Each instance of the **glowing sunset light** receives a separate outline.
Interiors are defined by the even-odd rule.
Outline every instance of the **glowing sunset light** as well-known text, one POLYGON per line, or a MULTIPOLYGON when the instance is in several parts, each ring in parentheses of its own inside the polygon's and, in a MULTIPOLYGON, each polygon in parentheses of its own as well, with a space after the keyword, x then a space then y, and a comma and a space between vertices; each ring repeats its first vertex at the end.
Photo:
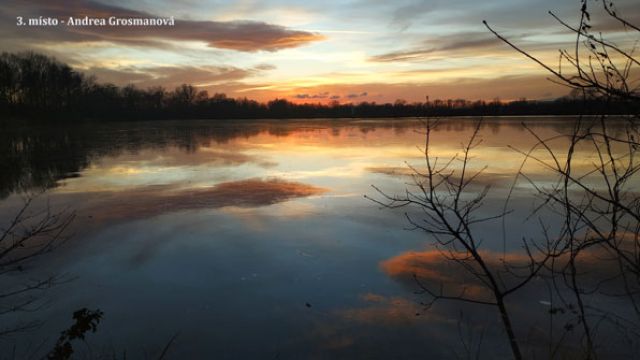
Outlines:
MULTIPOLYGON (((284 1, 246 2, 223 2, 203 1, 186 8, 167 0, 155 0, 133 5, 122 1, 110 3, 89 0, 73 1, 64 0, 53 3, 46 1, 9 1, 1 13, 0 33, 4 37, 4 51, 34 50, 52 55, 81 71, 97 76, 98 81, 120 85, 133 84, 140 87, 161 86, 170 89, 182 83, 190 83, 211 93, 225 93, 231 97, 247 97, 261 101, 282 98, 295 102, 392 102, 398 99, 422 102, 425 98, 508 99, 546 99, 566 95, 567 89, 549 83, 541 69, 525 61, 487 31, 480 21, 486 19, 500 31, 545 61, 554 61, 560 48, 570 47, 573 36, 568 32, 558 31, 547 10, 553 9, 558 16, 573 23, 577 3, 542 0, 533 5, 529 3, 479 2, 459 0, 451 4, 432 1, 370 2, 330 2, 321 4, 284 1), (81 27, 34 28, 27 31, 14 25, 16 15, 46 14, 59 17, 78 16, 83 15, 98 17, 102 15, 176 17, 175 27, 162 27, 148 33, 138 28, 114 27, 85 28, 81 27)), ((640 16, 631 0, 616 4, 632 20, 640 16)), ((621 44, 627 40, 624 28, 615 28, 612 37, 621 44)), ((597 24, 609 29, 611 24, 597 24)))

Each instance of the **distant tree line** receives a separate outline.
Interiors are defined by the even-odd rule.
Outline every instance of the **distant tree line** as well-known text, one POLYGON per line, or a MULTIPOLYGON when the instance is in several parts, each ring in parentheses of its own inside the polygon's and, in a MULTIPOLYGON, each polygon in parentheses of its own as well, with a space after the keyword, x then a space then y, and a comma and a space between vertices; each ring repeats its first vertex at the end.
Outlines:
POLYGON ((403 100, 397 100, 393 103, 362 102, 357 104, 333 102, 328 104, 297 104, 284 99, 277 99, 264 103, 245 98, 235 99, 218 92, 211 96, 207 92, 191 85, 183 84, 170 91, 158 86, 141 89, 133 85, 121 87, 109 83, 103 84, 96 82, 95 78, 73 70, 70 66, 45 55, 29 52, 15 54, 7 53, 0 54, 0 114, 18 117, 54 117, 120 120, 198 118, 315 118, 456 116, 499 115, 535 115, 620 114, 634 113, 640 107, 638 103, 613 103, 594 96, 584 99, 584 95, 575 93, 552 101, 530 101, 524 100, 505 102, 496 99, 492 101, 453 99, 409 103, 403 100))

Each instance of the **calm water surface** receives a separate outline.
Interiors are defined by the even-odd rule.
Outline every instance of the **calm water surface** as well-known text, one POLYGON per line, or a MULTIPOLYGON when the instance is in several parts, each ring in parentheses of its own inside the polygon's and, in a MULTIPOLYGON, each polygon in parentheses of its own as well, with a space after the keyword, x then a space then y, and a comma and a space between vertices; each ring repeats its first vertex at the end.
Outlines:
MULTIPOLYGON (((408 229, 403 211, 384 210, 363 196, 378 197, 371 184, 391 194, 403 191, 411 181, 406 163, 420 167, 423 161, 419 147, 425 143, 419 120, 350 120, 246 121, 223 122, 193 121, 126 123, 7 130, 5 134, 0 185, 0 220, 6 221, 21 203, 24 192, 45 188, 35 203, 77 211, 72 236, 61 248, 32 266, 30 276, 64 274, 73 280, 46 292, 47 305, 37 312, 19 315, 18 319, 45 319, 43 327, 0 344, 6 351, 16 343, 19 349, 34 349, 40 343, 51 344, 61 330, 69 326, 71 313, 80 307, 99 308, 106 314, 97 331, 78 347, 85 354, 124 353, 134 358, 157 354, 173 335, 178 334, 170 353, 177 358, 260 359, 341 358, 451 358, 467 356, 464 343, 480 346, 494 358, 511 355, 493 308, 442 303, 425 312, 408 274, 431 255, 428 236, 408 229)), ((481 130, 482 144, 475 150, 472 168, 488 167, 474 189, 493 186, 485 206, 486 213, 499 212, 523 157, 507 145, 527 150, 535 141, 520 124, 524 121, 543 137, 571 131, 571 118, 504 118, 485 120, 481 130)), ((517 251, 522 234, 539 232, 538 223, 524 220, 534 205, 532 192, 526 182, 518 182, 510 206, 514 211, 503 236, 501 221, 478 228, 487 251, 517 251)), ((475 119, 443 120, 434 136, 433 152, 442 158, 454 155, 470 135, 475 119)), ((522 333, 534 339, 544 337, 546 320, 529 315, 544 310, 545 294, 531 290, 514 299, 512 306, 516 317, 528 325, 522 333)), ((541 182, 554 180, 532 163, 527 174, 541 182)), ((441 264, 442 278, 464 281, 464 276, 441 264)), ((589 165, 594 154, 578 151, 576 167, 589 165)))

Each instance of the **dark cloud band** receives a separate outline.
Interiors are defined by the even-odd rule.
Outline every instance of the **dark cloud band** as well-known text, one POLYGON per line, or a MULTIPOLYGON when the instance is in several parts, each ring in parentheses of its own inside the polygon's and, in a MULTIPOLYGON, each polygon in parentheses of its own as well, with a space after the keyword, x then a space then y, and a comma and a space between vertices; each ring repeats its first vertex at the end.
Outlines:
POLYGON ((107 18, 111 17, 122 18, 161 18, 154 14, 108 5, 89 0, 35 1, 10 1, 0 12, 1 23, 0 32, 5 39, 24 40, 83 42, 104 41, 126 43, 138 45, 159 46, 159 41, 201 41, 212 47, 246 52, 265 51, 274 51, 301 46, 305 44, 324 39, 321 34, 291 29, 283 26, 254 21, 199 21, 175 19, 174 26, 155 26, 151 27, 135 26, 76 26, 60 25, 53 27, 15 27, 15 17, 20 16, 26 18, 44 16, 65 19, 72 17, 107 18))

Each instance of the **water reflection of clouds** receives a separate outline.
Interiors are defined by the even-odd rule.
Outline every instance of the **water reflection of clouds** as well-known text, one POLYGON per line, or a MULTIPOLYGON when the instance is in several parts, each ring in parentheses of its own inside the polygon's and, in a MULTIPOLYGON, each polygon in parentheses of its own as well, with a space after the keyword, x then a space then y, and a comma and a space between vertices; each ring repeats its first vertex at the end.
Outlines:
MULTIPOLYGON (((422 312, 412 274, 417 273, 428 283, 448 282, 452 291, 468 286, 468 294, 485 295, 467 275, 438 258, 435 253, 421 250, 426 240, 422 233, 402 231, 406 224, 402 213, 382 211, 361 196, 373 194, 371 183, 385 190, 402 191, 408 184, 406 162, 420 166, 424 164, 418 148, 424 141, 417 122, 388 120, 363 122, 343 120, 336 122, 261 122, 238 125, 205 123, 191 135, 189 125, 174 134, 169 127, 153 146, 143 138, 135 146, 90 157, 90 164, 79 169, 81 177, 65 180, 66 185, 51 192, 55 203, 66 202, 79 211, 79 227, 88 226, 63 256, 61 268, 69 266, 95 286, 90 289, 109 310, 110 330, 127 333, 134 345, 148 341, 151 335, 137 335, 132 327, 124 329, 112 319, 140 316, 146 321, 162 320, 161 328, 169 334, 178 328, 202 340, 190 343, 187 335, 177 353, 235 349, 241 358, 247 342, 257 344, 252 356, 282 341, 282 358, 450 358, 459 342, 456 326, 459 312, 478 314, 474 324, 495 325, 485 342, 494 354, 509 354, 495 312, 443 303, 428 313, 422 312), (120 303, 116 294, 134 288, 138 300, 120 303), (194 316, 169 318, 176 308, 192 308, 194 316), (212 341, 211 323, 225 323, 225 329, 212 341), (282 337, 264 333, 262 326, 272 326, 282 337), (166 299, 166 293, 179 294, 174 305, 166 299), (207 298, 207 311, 193 308, 207 298), (313 303, 311 310, 304 307, 304 300, 313 303), (191 318, 203 319, 199 325, 192 324, 191 318), (256 312, 270 321, 256 320, 256 312)), ((478 178, 477 185, 509 186, 522 157, 505 145, 515 143, 527 150, 533 141, 517 122, 483 127, 483 142, 472 161, 479 166, 490 165, 485 174, 478 178)), ((441 158, 455 154, 471 129, 472 120, 450 120, 456 124, 433 133, 441 158)), ((532 204, 529 191, 520 191, 512 198, 514 238, 539 231, 537 224, 523 222, 532 204)), ((548 300, 535 284, 510 304, 519 317, 530 319, 549 309, 539 301, 548 300)), ((503 248, 499 222, 477 229, 486 249, 496 251, 487 255, 493 265, 499 264, 499 251, 503 248)), ((500 212, 503 204, 499 190, 487 199, 487 212, 500 212)), ((548 174, 531 165, 530 177, 551 184, 548 174)), ((564 124, 536 127, 544 135, 555 135, 564 124)), ((590 165, 588 152, 578 152, 580 165, 590 165)), ((608 268, 596 268, 593 274, 612 275, 608 268)), ((81 298, 83 291, 73 291, 68 299, 81 298)), ((508 251, 519 246, 515 240, 508 251)), ((126 137, 117 143, 132 142, 126 137)))
MULTIPOLYGON (((483 171, 480 175, 476 176, 470 185, 475 187, 482 186, 501 186, 501 187, 510 185, 514 179, 514 175, 510 173, 498 173, 486 171, 483 171)), ((406 180, 410 180, 416 173, 416 171, 422 172, 425 168, 421 167, 416 167, 412 168, 408 166, 403 167, 389 166, 374 166, 372 167, 367 167, 366 170, 372 173, 386 175, 394 177, 403 178, 406 180)), ((459 181, 456 176, 450 176, 449 179, 454 182, 459 181)))
POLYGON ((391 326, 405 326, 417 321, 431 321, 429 322, 447 321, 447 319, 434 312, 422 314, 422 308, 418 302, 410 300, 404 297, 396 296, 391 297, 373 293, 366 293, 360 296, 364 306, 344 309, 337 311, 336 314, 348 321, 354 321, 358 323, 391 326))
MULTIPOLYGON (((357 301, 324 314, 307 337, 302 334, 300 341, 309 347, 311 352, 334 358, 415 358, 419 357, 454 358, 469 356, 460 345, 460 341, 481 341, 475 345, 489 352, 493 358, 509 358, 509 350, 500 326, 499 318, 492 308, 475 304, 466 305, 455 302, 441 302, 426 312, 421 302, 427 300, 424 296, 413 294, 419 288, 412 277, 415 272, 425 281, 438 286, 441 281, 452 283, 456 290, 466 286, 468 295, 482 296, 486 294, 463 269, 455 269, 455 265, 443 260, 437 251, 426 251, 418 252, 408 251, 380 262, 380 267, 386 275, 406 288, 405 292, 389 292, 387 286, 383 292, 361 292, 357 301)), ((536 287, 510 303, 518 319, 533 324, 527 338, 533 348, 549 343, 545 333, 538 325, 545 325, 548 308, 538 302, 545 293, 536 287)), ((486 253, 492 266, 499 265, 503 257, 498 253, 486 253)), ((516 263, 525 259, 521 256, 507 253, 507 259, 516 263)), ((566 353, 565 349, 560 349, 560 353, 566 353)))
MULTIPOLYGON (((161 135, 161 128, 154 125, 153 131, 137 138, 130 139, 125 136, 128 132, 118 131, 113 144, 123 143, 131 151, 112 150, 113 155, 93 157, 89 167, 79 173, 79 177, 66 179, 61 192, 70 192, 118 190, 153 184, 181 184, 185 186, 201 186, 244 178, 272 176, 295 179, 325 178, 324 183, 342 178, 365 178, 368 171, 375 169, 375 173, 385 172, 384 167, 403 167, 405 161, 417 166, 423 165, 422 156, 417 148, 423 144, 424 136, 419 130, 422 125, 416 121, 395 121, 345 120, 340 122, 330 121, 250 122, 246 124, 215 124, 196 122, 192 129, 182 124, 161 135), (190 146, 182 146, 184 141, 190 146)), ((522 160, 522 156, 505 146, 511 144, 527 150, 535 140, 523 131, 519 121, 502 120, 498 122, 488 121, 482 129, 483 147, 475 152, 472 167, 476 169, 488 164, 492 173, 513 173, 522 160), (500 131, 492 132, 486 130, 496 128, 500 131)), ((434 134, 434 155, 446 158, 460 152, 460 143, 474 121, 463 119, 444 122, 434 134)), ((557 121, 551 126, 533 126, 541 137, 553 136, 564 129, 557 121)), ((574 166, 590 166, 592 154, 578 151, 574 166)), ((543 172, 540 166, 530 162, 527 169, 532 177, 543 172)), ((131 133, 145 130, 144 125, 131 133)))
MULTIPOLYGON (((305 345, 311 354, 308 358, 328 358, 345 359, 356 358, 379 359, 397 358, 402 359, 425 358, 457 358, 456 354, 460 353, 457 339, 459 314, 448 312, 423 312, 419 302, 412 298, 374 293, 361 293, 356 303, 336 310, 318 319, 311 330, 295 339, 305 345)), ((493 355, 502 354, 503 350, 500 344, 491 343, 493 355)), ((463 324, 462 327, 473 327, 478 331, 478 322, 463 324)), ((296 349, 297 342, 290 347, 296 349)), ((482 317, 487 318, 485 313, 482 317)))
POLYGON ((176 148, 171 148, 160 152, 153 150, 145 150, 131 154, 110 158, 97 159, 92 165, 82 172, 82 176, 63 181, 65 186, 56 191, 60 192, 83 192, 125 190, 140 186, 157 184, 196 187, 229 180, 229 169, 237 170, 242 167, 246 167, 247 175, 254 174, 260 170, 275 167, 276 163, 263 156, 228 150, 221 150, 204 147, 193 153, 188 153, 176 148))
MULTIPOLYGON (((531 283, 505 299, 526 349, 532 353, 544 354, 549 344, 558 342, 560 333, 565 341, 557 343, 558 353, 568 355, 579 349, 579 339, 573 338, 575 334, 563 327, 575 320, 575 312, 571 311, 572 293, 568 290, 562 291, 562 297, 569 305, 562 302, 555 293, 550 297, 549 288, 554 285, 548 272, 545 268, 531 283), (551 312, 552 308, 563 310, 551 312)), ((380 262, 381 271, 411 292, 420 292, 422 286, 447 296, 463 296, 468 299, 493 302, 492 294, 479 278, 468 270, 477 270, 477 264, 472 261, 464 265, 446 259, 451 255, 437 250, 420 251, 407 251, 380 262)), ((624 283, 624 270, 620 268, 616 259, 605 246, 586 250, 576 261, 580 274, 581 291, 596 295, 586 306, 600 316, 623 319, 635 316, 633 309, 629 307, 620 291, 628 285, 624 283)), ((486 263, 499 278, 506 288, 520 282, 528 263, 528 257, 521 252, 499 252, 483 251, 482 255, 486 263), (505 270, 508 263, 510 271, 505 270)), ((496 328, 500 328, 495 307, 450 300, 441 300, 426 311, 418 310, 430 323, 453 318, 452 311, 458 310, 467 314, 487 313, 496 315, 491 321, 484 320, 487 326, 494 322, 496 328)), ((612 358, 625 358, 629 348, 622 337, 609 337, 605 334, 619 332, 616 322, 603 321, 597 328, 602 337, 601 352, 612 358)), ((387 302, 392 309, 372 309, 366 306, 349 311, 360 315, 360 319, 369 319, 365 314, 378 315, 382 324, 387 317, 403 310, 403 301, 387 302)), ((504 342, 503 334, 497 332, 485 340, 488 345, 504 342)), ((569 254, 553 259, 557 270, 567 266, 569 254)), ((421 294, 414 302, 414 306, 419 301, 429 302, 432 298, 427 294, 421 294)), ((385 302, 384 297, 366 295, 371 302, 385 302)), ((447 321, 443 321, 438 327, 444 331, 447 321)), ((554 281, 563 281, 557 274, 554 281)), ((404 317, 409 314, 404 310, 404 317)))
MULTIPOLYGON (((484 284, 475 276, 460 264, 447 259, 448 254, 435 250, 430 250, 421 252, 409 251, 398 255, 384 261, 380 264, 382 270, 390 277, 412 289, 419 289, 414 276, 433 289, 440 289, 446 285, 447 295, 458 295, 463 293, 468 297, 485 301, 491 301, 491 295, 484 284)), ((525 256, 513 254, 502 254, 487 252, 483 252, 483 257, 490 268, 500 269, 504 263, 502 259, 513 265, 522 267, 527 264, 525 256)), ((473 261, 469 261, 464 264, 472 269, 476 266, 473 261)), ((469 255, 461 253, 456 256, 463 258, 469 255)), ((512 275, 510 280, 514 281, 512 275)))
POLYGON ((291 182, 273 178, 274 179, 250 179, 220 183, 210 187, 181 189, 170 186, 152 186, 141 188, 135 188, 118 192, 100 201, 96 201, 87 211, 92 213, 97 220, 110 219, 130 219, 151 217, 170 212, 198 209, 212 209, 232 206, 237 207, 257 207, 275 204, 297 198, 312 196, 324 193, 327 189, 296 182, 291 182))

